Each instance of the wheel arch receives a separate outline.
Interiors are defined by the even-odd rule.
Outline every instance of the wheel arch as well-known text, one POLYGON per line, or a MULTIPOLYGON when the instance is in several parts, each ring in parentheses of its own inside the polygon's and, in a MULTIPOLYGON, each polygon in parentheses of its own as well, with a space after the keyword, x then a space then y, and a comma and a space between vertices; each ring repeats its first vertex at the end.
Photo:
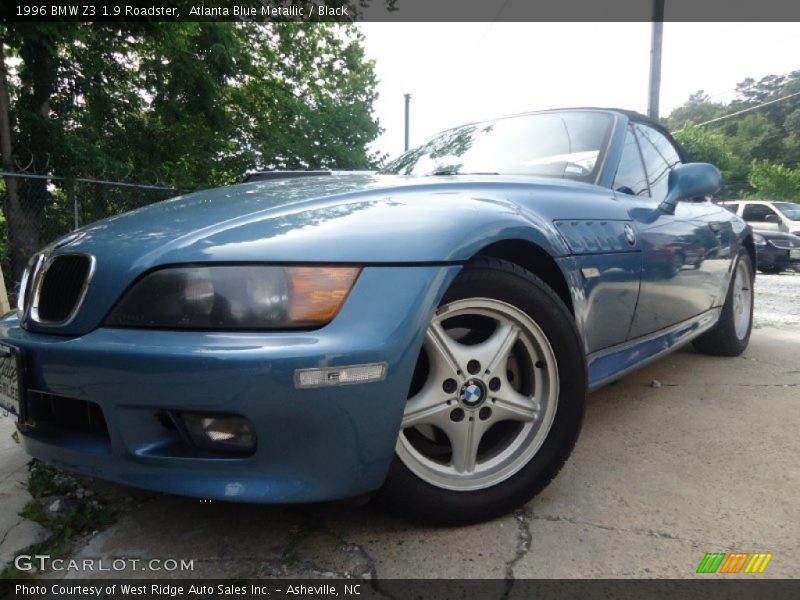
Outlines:
POLYGON ((521 239, 505 239, 491 244, 482 248, 472 257, 485 256, 506 260, 515 264, 529 271, 541 279, 555 292, 568 308, 571 314, 575 315, 574 303, 564 274, 552 256, 540 246, 532 242, 521 239))
POLYGON ((742 244, 747 251, 750 257, 753 268, 754 274, 757 269, 757 256, 754 242, 752 233, 750 233, 743 239, 742 244))

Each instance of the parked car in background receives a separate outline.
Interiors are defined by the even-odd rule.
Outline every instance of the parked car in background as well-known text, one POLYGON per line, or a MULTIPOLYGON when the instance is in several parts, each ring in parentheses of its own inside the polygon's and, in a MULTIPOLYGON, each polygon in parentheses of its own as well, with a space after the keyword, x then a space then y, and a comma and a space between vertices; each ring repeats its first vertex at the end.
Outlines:
POLYGON ((684 268, 700 269, 706 258, 707 248, 694 236, 690 235, 684 236, 677 236, 666 233, 660 235, 655 232, 651 238, 642 242, 652 257, 651 274, 658 278, 675 276, 684 268))
POLYGON ((800 235, 800 204, 782 201, 752 200, 723 201, 720 204, 746 221, 754 230, 778 231, 790 233, 794 235, 800 235))
POLYGON ((86 226, 33 256, 22 281, 18 310, 0 320, 0 405, 17 415, 22 442, 30 455, 69 470, 160 491, 228 501, 277 503, 325 501, 375 492, 386 506, 413 517, 442 524, 470 523, 500 516, 529 500, 554 478, 571 452, 582 425, 586 394, 690 342, 702 353, 736 357, 747 347, 752 327, 755 252, 752 231, 743 220, 708 199, 720 186, 720 172, 710 164, 691 163, 666 129, 640 115, 621 110, 573 109, 526 114, 456 127, 407 152, 377 173, 322 174, 266 179, 185 195, 86 226))
POLYGON ((757 255, 757 269, 764 273, 779 273, 791 267, 800 267, 800 236, 781 232, 761 230, 754 232, 753 237, 757 255))

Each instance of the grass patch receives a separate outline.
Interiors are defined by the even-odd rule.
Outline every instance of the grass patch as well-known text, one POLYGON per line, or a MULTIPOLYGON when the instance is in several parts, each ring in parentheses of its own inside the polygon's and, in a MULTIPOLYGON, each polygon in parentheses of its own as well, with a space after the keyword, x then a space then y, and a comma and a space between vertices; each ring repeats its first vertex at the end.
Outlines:
MULTIPOLYGON (((69 553, 75 540, 80 536, 94 533, 107 527, 115 521, 116 513, 110 501, 86 488, 78 478, 34 459, 28 464, 29 474, 25 487, 32 498, 19 514, 47 528, 53 534, 48 540, 31 548, 29 554, 49 555, 53 558, 63 557, 69 553), (63 504, 61 510, 51 513, 46 510, 46 506, 57 499, 63 504)), ((0 573, 0 597, 5 597, 10 579, 30 579, 36 576, 33 572, 17 570, 12 563, 0 573)))
POLYGON ((78 535, 89 534, 108 526, 114 522, 114 512, 109 502, 83 487, 78 479, 72 475, 58 470, 37 460, 33 460, 29 465, 29 476, 26 488, 32 498, 21 512, 21 516, 37 522, 50 530, 53 535, 51 543, 59 545, 78 535), (43 504, 51 498, 60 502, 63 507, 60 511, 53 513, 48 512, 43 504))

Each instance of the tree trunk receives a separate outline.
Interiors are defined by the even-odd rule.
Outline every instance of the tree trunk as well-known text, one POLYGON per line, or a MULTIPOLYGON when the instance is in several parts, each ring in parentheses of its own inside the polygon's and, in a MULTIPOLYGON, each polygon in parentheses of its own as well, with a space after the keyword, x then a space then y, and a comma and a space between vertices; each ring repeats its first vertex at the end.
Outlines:
MULTIPOLYGON (((15 229, 11 224, 28 221, 24 217, 20 201, 19 186, 19 178, 12 176, 5 176, 6 192, 3 208, 8 229, 8 242, 10 247, 12 274, 14 281, 18 280, 27 261, 27 257, 22 256, 17 247, 19 235, 15 235, 15 229)), ((4 40, 0 40, 0 155, 3 171, 14 172, 14 166, 10 118, 10 99, 4 51, 4 40)))
MULTIPOLYGON (((48 171, 50 160, 50 152, 53 142, 50 120, 50 98, 56 85, 58 60, 54 42, 34 33, 26 36, 19 49, 24 64, 16 119, 19 130, 18 141, 32 158, 31 172, 48 171)), ((6 176, 7 192, 4 208, 8 231, 9 252, 13 279, 18 282, 29 258, 40 248, 44 210, 50 196, 46 179, 21 178, 6 176)), ((9 90, 4 54, 0 53, 0 129, 3 133, 2 148, 4 171, 15 171, 13 140, 11 126, 9 90)))

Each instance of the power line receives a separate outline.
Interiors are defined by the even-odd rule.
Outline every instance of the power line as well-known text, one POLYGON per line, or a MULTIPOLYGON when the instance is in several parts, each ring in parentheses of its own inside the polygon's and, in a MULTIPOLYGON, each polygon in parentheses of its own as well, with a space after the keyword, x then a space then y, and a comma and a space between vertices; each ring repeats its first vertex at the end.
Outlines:
MULTIPOLYGON (((786 96, 773 100, 729 114, 697 124, 696 127, 701 127, 707 125, 716 123, 754 111, 758 109, 784 101, 796 97, 800 96, 800 92, 796 92, 786 96)), ((682 129, 673 133, 679 133, 684 130, 682 129)))
MULTIPOLYGON (((763 76, 758 80, 753 78, 754 83, 758 83, 762 80, 768 77, 774 77, 784 79, 786 80, 782 82, 782 85, 787 85, 799 80, 800 80, 800 77, 789 77, 795 73, 799 73, 798 69, 794 69, 785 73, 775 74, 770 74, 763 76)), ((705 98, 709 99, 721 96, 727 94, 736 94, 740 93, 738 86, 744 82, 740 82, 734 90, 728 88, 707 93, 705 98)), ((800 34, 796 35, 791 37, 800 37, 800 34)))

